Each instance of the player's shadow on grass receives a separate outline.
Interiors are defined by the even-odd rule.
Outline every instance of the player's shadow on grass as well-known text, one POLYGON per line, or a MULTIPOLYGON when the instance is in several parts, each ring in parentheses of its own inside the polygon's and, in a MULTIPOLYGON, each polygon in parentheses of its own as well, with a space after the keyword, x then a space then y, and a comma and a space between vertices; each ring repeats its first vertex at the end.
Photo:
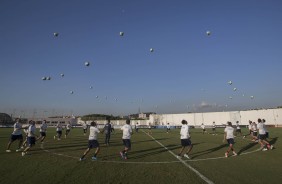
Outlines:
POLYGON ((269 142, 271 145, 275 144, 277 141, 278 137, 274 137, 276 138, 272 138, 271 142, 270 140, 269 142))
POLYGON ((221 145, 216 147, 206 150, 195 153, 190 154, 193 155, 195 154, 195 156, 192 156, 191 159, 197 158, 197 157, 211 153, 219 150, 223 148, 227 147, 227 144, 223 144, 221 145))
POLYGON ((243 152, 250 149, 251 148, 258 144, 259 143, 253 142, 251 143, 250 143, 246 146, 242 148, 242 149, 237 152, 238 156, 239 155, 243 152))

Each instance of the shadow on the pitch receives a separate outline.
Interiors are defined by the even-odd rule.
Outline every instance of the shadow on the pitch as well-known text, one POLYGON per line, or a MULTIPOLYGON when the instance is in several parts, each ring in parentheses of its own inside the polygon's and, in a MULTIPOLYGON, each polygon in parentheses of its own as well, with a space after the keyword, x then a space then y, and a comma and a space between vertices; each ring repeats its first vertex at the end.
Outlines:
MULTIPOLYGON (((130 159, 135 159, 142 158, 150 156, 159 154, 165 152, 167 152, 167 150, 162 147, 155 147, 157 148, 144 149, 142 150, 130 151, 129 154, 130 159)), ((107 160, 108 160, 116 158, 116 154, 110 154, 112 155, 108 155, 103 158, 107 160)), ((180 146, 178 145, 170 145, 166 146, 169 150, 176 149, 176 148, 180 148, 180 146)))
POLYGON ((273 137, 271 141, 268 142, 272 145, 275 144, 277 142, 278 138, 279 137, 275 137, 274 139, 273 137))
POLYGON ((196 158, 200 156, 208 154, 219 150, 227 146, 226 144, 222 144, 222 145, 216 147, 206 150, 195 153, 190 154, 192 155, 196 155, 191 157, 193 158, 192 159, 196 158))
POLYGON ((251 143, 250 143, 246 146, 242 148, 242 149, 237 152, 238 156, 239 155, 243 152, 250 149, 251 148, 258 144, 259 143, 253 142, 251 143))

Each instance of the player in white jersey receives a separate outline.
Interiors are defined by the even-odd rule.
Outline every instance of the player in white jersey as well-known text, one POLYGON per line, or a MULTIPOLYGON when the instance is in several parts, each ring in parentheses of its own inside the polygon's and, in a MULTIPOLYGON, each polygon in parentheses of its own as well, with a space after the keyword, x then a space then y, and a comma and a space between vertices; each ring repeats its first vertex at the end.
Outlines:
POLYGON ((137 134, 138 133, 139 127, 138 121, 135 126, 135 130, 137 134))
POLYGON ((236 121, 236 135, 237 137, 240 133, 240 136, 242 136, 240 125, 239 126, 239 121, 236 121))
POLYGON ((167 123, 167 128, 166 126, 167 130, 167 133, 171 132, 170 131, 170 125, 171 124, 167 123))
POLYGON ((227 122, 227 125, 224 131, 224 138, 223 142, 227 141, 229 145, 228 149, 227 150, 225 153, 225 157, 227 158, 230 151, 232 151, 234 156, 238 155, 237 154, 235 151, 233 146, 235 142, 234 141, 234 127, 233 129, 232 124, 231 122, 227 122))
POLYGON ((35 123, 36 122, 32 121, 31 120, 30 125, 28 128, 28 134, 27 141, 28 145, 24 150, 22 153, 22 156, 25 156, 28 150, 30 150, 30 149, 34 144, 35 146, 36 137, 35 139, 35 135, 37 138, 37 135, 35 133, 36 130, 35 123))
POLYGON ((257 135, 258 137, 257 132, 257 124, 254 122, 252 122, 252 141, 257 142, 258 142, 258 140, 257 135))
POLYGON ((123 130, 122 142, 123 140, 124 149, 121 151, 120 152, 121 157, 124 159, 128 159, 127 152, 128 154, 128 152, 131 148, 131 135, 133 134, 132 127, 130 125, 130 121, 128 118, 126 121, 126 124, 121 127, 122 132, 123 130))
POLYGON ((42 124, 40 126, 40 137, 36 140, 40 140, 40 141, 42 144, 45 138, 46 138, 46 134, 47 128, 48 127, 46 121, 47 120, 43 120, 42 124))
POLYGON ((69 134, 72 127, 69 121, 66 126, 65 138, 67 138, 68 134, 69 134))
POLYGON ((205 127, 205 126, 202 122, 201 129, 202 127, 202 131, 203 135, 205 133, 207 133, 205 127))
POLYGON ((148 134, 152 134, 152 130, 151 123, 149 123, 148 128, 148 134))
POLYGON ((56 136, 58 140, 61 140, 62 130, 63 128, 61 122, 58 122, 56 126, 56 133, 57 133, 54 137, 55 140, 56 138, 56 136))
POLYGON ((185 152, 184 157, 188 158, 189 159, 190 159, 188 155, 192 149, 193 147, 193 146, 190 139, 190 135, 188 123, 186 120, 182 120, 182 126, 180 132, 181 145, 182 147, 180 150, 179 155, 178 153, 177 158, 181 158, 182 156, 182 152, 186 149, 184 148, 188 147, 188 149, 186 153, 185 152))
POLYGON ((260 145, 261 145, 261 149, 264 151, 267 151, 269 149, 273 149, 273 146, 271 145, 270 144, 266 139, 266 128, 264 122, 260 119, 258 119, 258 124, 257 126, 259 133, 258 137, 260 145))
POLYGON ((212 127, 213 136, 214 135, 216 135, 216 126, 215 122, 213 122, 212 127))
POLYGON ((12 143, 16 140, 19 140, 18 149, 15 151, 19 151, 21 148, 21 146, 23 142, 22 129, 23 129, 22 127, 22 123, 21 125, 20 120, 21 119, 17 118, 15 123, 13 127, 14 127, 14 129, 12 133, 9 141, 7 147, 6 152, 11 152, 10 147, 12 143))
POLYGON ((87 132, 87 124, 85 123, 82 125, 84 134, 85 136, 87 132))
POLYGON ((97 156, 100 150, 99 143, 97 139, 98 135, 100 132, 100 131, 97 127, 97 126, 96 122, 91 122, 90 126, 89 130, 90 129, 89 137, 88 142, 88 147, 84 153, 79 160, 81 161, 86 159, 85 158, 85 157, 89 152, 92 148, 96 148, 96 150, 92 158, 92 160, 97 160, 97 156))

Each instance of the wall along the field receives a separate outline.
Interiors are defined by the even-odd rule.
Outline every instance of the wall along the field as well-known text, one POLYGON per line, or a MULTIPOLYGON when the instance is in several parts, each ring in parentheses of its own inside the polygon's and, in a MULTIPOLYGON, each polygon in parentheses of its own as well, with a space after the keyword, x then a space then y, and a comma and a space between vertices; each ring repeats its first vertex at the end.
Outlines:
POLYGON ((240 111, 220 112, 198 113, 175 114, 154 114, 150 115, 150 122, 156 125, 166 125, 168 122, 171 125, 180 126, 183 119, 188 121, 188 125, 199 126, 203 123, 206 125, 210 125, 214 122, 218 125, 227 124, 225 123, 229 121, 235 124, 237 120, 242 125, 248 125, 249 120, 257 122, 257 118, 266 119, 266 125, 282 126, 282 109, 267 109, 265 110, 260 110, 240 111))

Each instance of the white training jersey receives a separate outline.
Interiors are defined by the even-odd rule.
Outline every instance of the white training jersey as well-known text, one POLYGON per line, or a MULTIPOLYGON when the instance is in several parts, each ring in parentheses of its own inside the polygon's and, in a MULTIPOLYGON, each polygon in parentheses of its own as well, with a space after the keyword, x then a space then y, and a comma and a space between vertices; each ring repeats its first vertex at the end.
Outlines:
POLYGON ((35 125, 30 125, 28 128, 28 137, 35 137, 35 133, 36 129, 35 125))
POLYGON ((90 125, 90 129, 89 140, 97 140, 98 134, 99 133, 100 133, 99 129, 97 127, 91 126, 90 125))
POLYGON ((214 124, 213 123, 212 128, 216 128, 216 125, 214 124))
POLYGON ((62 131, 62 124, 60 123, 59 122, 56 126, 56 131, 62 131))
POLYGON ((130 125, 126 124, 127 125, 123 125, 121 129, 123 132, 122 140, 123 139, 130 139, 131 137, 132 129, 130 125))
POLYGON ((226 139, 228 139, 232 138, 233 140, 234 136, 234 133, 233 135, 234 129, 234 128, 230 126, 227 126, 224 131, 226 134, 226 139))
POLYGON ((71 129, 71 125, 69 124, 67 124, 66 127, 67 130, 70 130, 71 129))
POLYGON ((22 135, 22 131, 21 130, 22 126, 21 123, 17 122, 16 122, 13 127, 14 127, 14 130, 12 134, 15 135, 22 135))
POLYGON ((167 125, 167 129, 170 129, 170 125, 167 125))
POLYGON ((266 134, 266 130, 265 125, 264 123, 258 123, 257 128, 259 132, 260 135, 262 135, 266 134))
POLYGON ((189 126, 187 125, 182 125, 180 132, 180 139, 186 139, 190 138, 189 131, 189 126))
POLYGON ((87 129, 87 124, 83 124, 82 127, 83 125, 83 129, 87 129))
POLYGON ((237 129, 241 129, 239 125, 239 123, 237 123, 236 126, 237 129))
POLYGON ((252 130, 253 132, 257 132, 257 126, 254 122, 252 125, 252 130))
POLYGON ((40 132, 46 132, 47 128, 47 124, 46 123, 42 123, 40 127, 40 132))
POLYGON ((250 123, 248 126, 249 131, 250 130, 252 130, 252 125, 250 123))
POLYGON ((201 128, 204 129, 205 129, 205 125, 201 125, 201 128))

